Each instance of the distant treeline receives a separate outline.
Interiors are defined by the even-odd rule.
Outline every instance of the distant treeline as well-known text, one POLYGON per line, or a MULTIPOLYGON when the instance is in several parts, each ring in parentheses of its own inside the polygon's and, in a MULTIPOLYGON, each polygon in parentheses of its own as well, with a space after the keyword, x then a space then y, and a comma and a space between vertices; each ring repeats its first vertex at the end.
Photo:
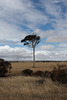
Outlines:
MULTIPOLYGON (((32 61, 9 61, 12 63, 19 63, 30 62, 34 62, 32 61)), ((34 61, 37 62, 67 62, 67 61, 34 61)))

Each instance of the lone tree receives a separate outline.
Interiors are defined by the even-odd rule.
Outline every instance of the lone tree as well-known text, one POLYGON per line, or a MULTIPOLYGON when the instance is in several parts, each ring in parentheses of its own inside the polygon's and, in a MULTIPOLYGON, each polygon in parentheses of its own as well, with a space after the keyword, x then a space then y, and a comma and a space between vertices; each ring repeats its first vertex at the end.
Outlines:
POLYGON ((40 36, 34 35, 28 35, 22 40, 20 41, 25 43, 23 44, 26 45, 29 47, 33 48, 33 66, 35 69, 35 49, 36 45, 40 42, 40 36))

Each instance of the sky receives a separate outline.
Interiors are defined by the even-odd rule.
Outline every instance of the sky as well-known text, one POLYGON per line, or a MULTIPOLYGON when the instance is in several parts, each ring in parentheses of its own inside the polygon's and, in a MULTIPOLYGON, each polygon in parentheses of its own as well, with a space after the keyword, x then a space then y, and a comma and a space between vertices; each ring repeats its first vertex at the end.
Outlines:
POLYGON ((35 51, 36 60, 48 60, 63 61, 67 61, 67 0, 0 0, 0 58, 2 58, 6 60, 13 61, 31 60, 33 59, 32 54, 33 56, 32 48, 30 48, 26 46, 22 45, 24 44, 20 42, 22 41, 20 40, 24 39, 25 36, 33 34, 33 32, 40 36, 41 37, 41 41, 40 42, 36 47, 36 53, 35 51))

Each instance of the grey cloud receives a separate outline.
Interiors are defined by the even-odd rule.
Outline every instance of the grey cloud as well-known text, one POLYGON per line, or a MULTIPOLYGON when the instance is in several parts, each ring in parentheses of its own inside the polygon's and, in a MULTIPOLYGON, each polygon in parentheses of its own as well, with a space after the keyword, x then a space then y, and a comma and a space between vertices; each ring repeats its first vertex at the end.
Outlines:
POLYGON ((67 60, 67 57, 66 56, 67 56, 67 52, 66 49, 63 50, 61 47, 60 49, 54 49, 49 51, 49 50, 40 50, 40 52, 37 51, 37 54, 36 54, 36 59, 39 59, 39 60, 55 60, 56 61, 56 60, 58 61, 59 60, 59 61, 64 61, 67 60), (64 51, 64 52, 63 52, 64 51))
POLYGON ((58 46, 58 47, 67 48, 67 42, 62 42, 64 43, 60 43, 58 46))
POLYGON ((54 46, 52 45, 43 45, 39 47, 41 50, 49 50, 54 48, 54 46))
POLYGON ((22 26, 25 26, 29 28, 30 29, 34 29, 32 30, 37 29, 35 28, 41 25, 46 24, 48 22, 48 18, 44 13, 37 9, 36 8, 32 3, 32 1, 30 0, 18 0, 20 1, 16 0, 3 0, 1 1, 0 2, 0 40, 4 40, 17 41, 21 40, 25 36, 29 33, 30 33, 30 30, 24 30, 22 26), (19 23, 19 27, 18 25, 19 23))
POLYGON ((22 40, 20 39, 24 38, 25 35, 26 37, 26 32, 22 31, 24 32, 22 32, 20 27, 16 25, 10 24, 7 22, 1 21, 0 19, 0 40, 4 41, 4 40, 17 41, 22 40))
POLYGON ((59 0, 41 0, 41 2, 43 6, 46 11, 46 13, 51 15, 56 18, 60 18, 61 16, 61 11, 62 13, 61 8, 61 6, 56 4, 57 3, 62 2, 59 0))
POLYGON ((27 60, 31 58, 32 58, 32 56, 31 51, 27 50, 28 49, 18 47, 12 48, 7 45, 3 46, 0 46, 0 57, 5 59, 8 60, 27 60))
POLYGON ((0 44, 10 45, 17 44, 20 42, 18 41, 14 41, 4 40, 0 40, 0 44))
POLYGON ((54 30, 43 31, 39 29, 36 29, 35 32, 38 33, 39 31, 39 35, 43 38, 46 37, 46 42, 56 43, 57 42, 62 42, 67 41, 67 15, 66 11, 65 13, 61 10, 64 8, 60 6, 62 5, 58 4, 57 6, 57 3, 62 3, 63 1, 63 5, 64 7, 64 3, 67 3, 67 1, 65 0, 49 0, 45 1, 41 0, 41 3, 44 9, 45 11, 46 9, 46 11, 49 15, 54 16, 52 17, 50 18, 49 16, 49 23, 51 23, 51 24, 54 28, 54 30), (64 15, 64 19, 63 17, 64 15), (54 19, 52 18, 54 17, 54 19))
MULTIPOLYGON (((6 60, 16 60, 14 61, 18 60, 18 61, 22 60, 20 61, 25 60, 33 60, 32 57, 33 59, 32 55, 33 57, 32 51, 27 49, 27 48, 14 47, 14 48, 7 45, 3 46, 0 46, 0 57, 5 59, 6 60)), ((67 49, 61 48, 57 47, 59 48, 55 48, 51 50, 42 50, 38 49, 40 50, 36 49, 35 56, 36 54, 36 60, 67 60, 67 49)))
POLYGON ((57 42, 62 42, 67 41, 67 35, 65 34, 59 34, 61 35, 57 34, 59 35, 56 34, 55 35, 48 37, 47 36, 46 42, 57 43, 55 42, 59 43, 57 42))
POLYGON ((37 29, 33 31, 42 38, 47 37, 53 35, 55 31, 51 29, 52 30, 43 31, 39 29, 37 29))
POLYGON ((5 19, 8 19, 9 22, 18 23, 25 24, 27 26, 31 27, 31 24, 33 26, 37 26, 37 25, 46 23, 48 20, 47 16, 46 16, 40 11, 36 9, 35 8, 35 7, 30 0, 26 1, 28 0, 18 0, 20 1, 16 0, 10 0, 12 1, 8 0, 8 2, 7 4, 7 0, 2 0, 1 2, 0 0, 0 5, 1 11, 0 16, 5 19))

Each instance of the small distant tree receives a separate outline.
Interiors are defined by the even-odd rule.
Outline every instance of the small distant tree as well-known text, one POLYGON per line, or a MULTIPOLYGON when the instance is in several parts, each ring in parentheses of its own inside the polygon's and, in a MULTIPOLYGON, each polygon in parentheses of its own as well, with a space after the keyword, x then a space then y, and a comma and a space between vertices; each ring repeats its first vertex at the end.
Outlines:
POLYGON ((29 47, 33 48, 33 67, 35 67, 35 50, 36 44, 37 46, 40 41, 40 36, 34 35, 28 35, 23 39, 20 41, 25 43, 23 44, 26 45, 29 47))

